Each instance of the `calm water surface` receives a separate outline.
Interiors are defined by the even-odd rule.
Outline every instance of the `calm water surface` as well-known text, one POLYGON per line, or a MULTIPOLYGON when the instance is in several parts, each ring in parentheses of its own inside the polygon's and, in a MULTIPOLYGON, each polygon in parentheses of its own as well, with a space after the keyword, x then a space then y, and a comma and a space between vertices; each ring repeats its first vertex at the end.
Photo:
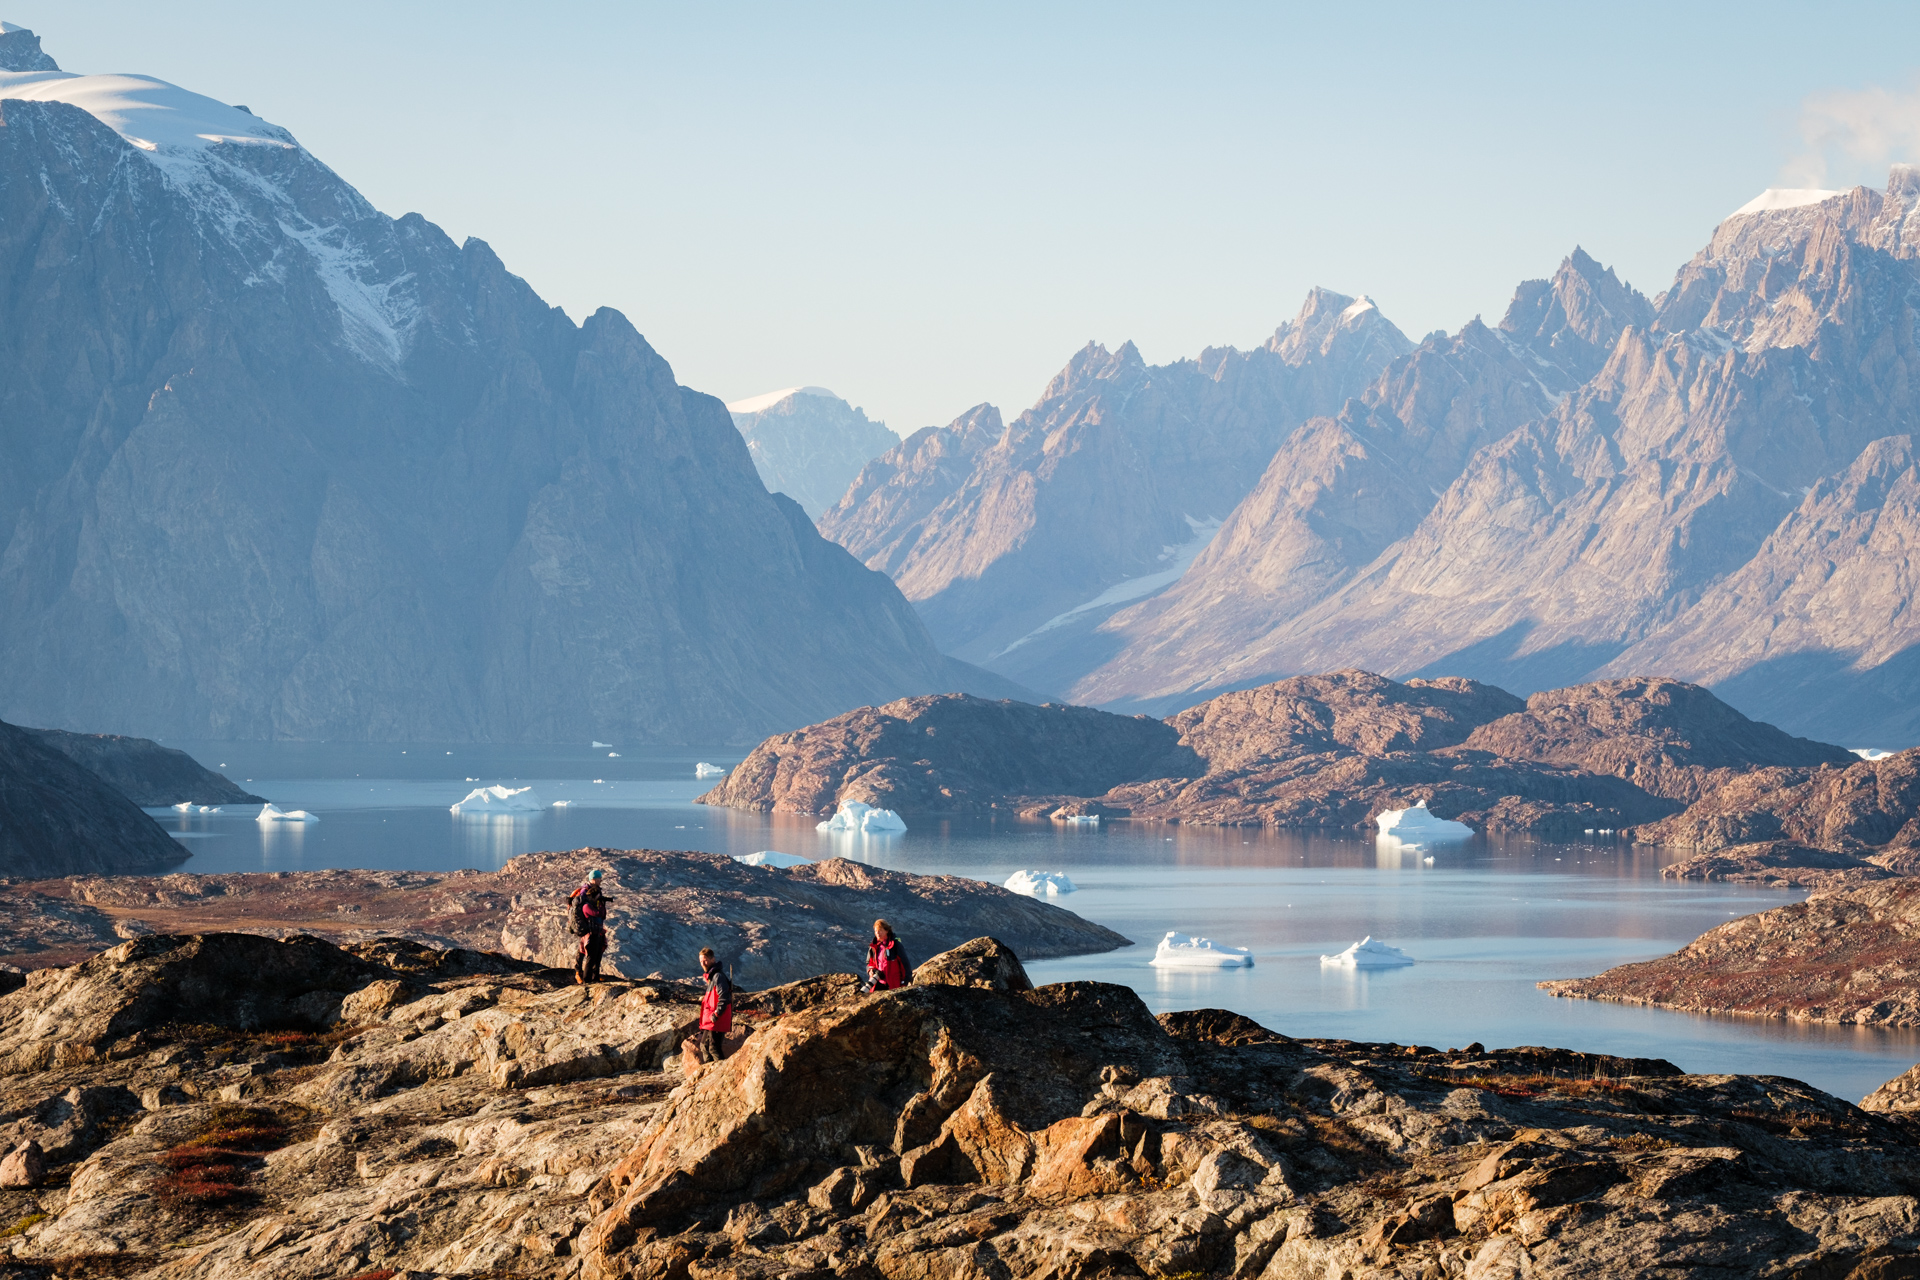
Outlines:
POLYGON ((1132 985, 1155 1011, 1213 1006, 1235 1009, 1287 1034, 1452 1046, 1541 1044, 1672 1061, 1689 1071, 1786 1074, 1855 1100, 1920 1059, 1920 1034, 1689 1015, 1546 996, 1534 984, 1667 954, 1715 925, 1804 895, 1661 880, 1664 855, 1604 840, 1574 845, 1478 840, 1419 854, 1377 849, 1370 840, 1118 822, 1095 830, 1013 822, 918 821, 903 836, 825 836, 808 820, 706 808, 691 801, 712 784, 694 780, 694 763, 737 764, 739 749, 522 747, 444 744, 174 743, 286 809, 304 808, 321 816, 318 824, 260 827, 253 805, 196 817, 154 811, 194 855, 181 869, 200 873, 349 867, 433 870, 496 868, 520 852, 593 846, 675 848, 734 854, 771 849, 813 857, 846 856, 896 870, 964 875, 998 883, 1020 868, 1067 872, 1079 890, 1056 901, 1140 944, 1114 953, 1029 964, 1037 982, 1091 978, 1132 985), (1152 945, 1168 930, 1202 934, 1255 952, 1253 969, 1196 973, 1151 969, 1152 945), (459 818, 447 811, 475 785, 533 786, 541 799, 572 804, 525 818, 459 818), (1365 973, 1323 968, 1318 959, 1369 935, 1403 948, 1419 962, 1406 969, 1365 973))

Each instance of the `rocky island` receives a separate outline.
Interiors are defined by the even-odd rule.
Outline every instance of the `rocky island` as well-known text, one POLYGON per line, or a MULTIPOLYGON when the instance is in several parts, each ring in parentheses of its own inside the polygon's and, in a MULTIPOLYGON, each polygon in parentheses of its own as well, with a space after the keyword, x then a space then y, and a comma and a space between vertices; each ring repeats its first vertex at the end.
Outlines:
POLYGON ((315 939, 213 933, 138 937, 74 967, 41 970, 0 1002, 0 1269, 19 1279, 217 1280, 515 1276, 608 1280, 811 1277, 1422 1277, 1898 1277, 1920 1267, 1920 1121, 1904 1110, 1864 1110, 1786 1078, 1685 1075, 1668 1063, 1537 1048, 1487 1050, 1296 1040, 1222 1009, 1152 1016, 1132 990, 1089 981, 1034 987, 1009 947, 981 937, 923 963, 914 987, 862 997, 847 976, 818 977, 743 995, 727 1059, 702 1066, 680 1050, 698 1020, 694 985, 663 978, 561 986, 567 975, 499 954, 378 939, 343 948, 315 939))
POLYGON ((825 816, 842 800, 928 813, 1000 811, 1034 817, 1097 813, 1113 817, 1233 825, 1364 828, 1381 811, 1424 801, 1435 814, 1487 832, 1564 836, 1595 828, 1626 828, 1671 819, 1758 769, 1776 766, 1808 774, 1858 761, 1843 748, 1796 737, 1747 718, 1699 686, 1658 678, 1622 678, 1519 697, 1461 677, 1396 681, 1363 671, 1338 671, 1227 693, 1160 721, 1053 704, 1037 706, 958 695, 907 698, 766 739, 702 803, 825 816))

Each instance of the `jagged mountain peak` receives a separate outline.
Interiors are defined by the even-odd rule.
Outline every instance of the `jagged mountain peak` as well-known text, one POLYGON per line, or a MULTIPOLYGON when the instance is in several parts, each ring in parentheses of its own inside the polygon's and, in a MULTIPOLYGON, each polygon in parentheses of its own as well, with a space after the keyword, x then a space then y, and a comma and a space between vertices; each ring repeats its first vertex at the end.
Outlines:
POLYGON ((0 71, 15 72, 28 72, 59 71, 58 63, 42 50, 39 37, 32 31, 14 24, 0 21, 0 71))
POLYGON ((1115 379, 1127 373, 1145 368, 1145 363, 1135 344, 1130 339, 1111 351, 1098 341, 1090 340, 1049 383, 1038 403, 1042 405, 1083 388, 1093 381, 1115 379))
POLYGON ((1654 304, 1643 294, 1621 281, 1610 267, 1605 267, 1577 245, 1549 279, 1521 282, 1498 328, 1539 360, 1558 369, 1565 376, 1554 389, 1560 392, 1595 375, 1627 328, 1645 328, 1653 322, 1654 304))
POLYGON ((1338 348, 1349 347, 1358 350, 1384 347, 1389 359, 1411 350, 1413 345, 1367 295, 1349 296, 1316 285, 1308 294, 1296 316, 1279 327, 1263 347, 1297 366, 1317 357, 1336 356, 1338 348))

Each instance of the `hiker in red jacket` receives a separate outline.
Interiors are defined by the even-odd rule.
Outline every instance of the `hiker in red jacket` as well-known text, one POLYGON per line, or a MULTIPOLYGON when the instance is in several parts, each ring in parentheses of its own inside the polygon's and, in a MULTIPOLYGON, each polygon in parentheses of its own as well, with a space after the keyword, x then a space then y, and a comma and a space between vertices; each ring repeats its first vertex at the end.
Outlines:
POLYGON ((577 985, 601 982, 601 965, 608 943, 606 928, 608 901, 601 888, 602 870, 594 869, 589 872, 585 881, 569 896, 569 911, 572 930, 579 938, 574 969, 577 985))
POLYGON ((866 965, 867 973, 867 991, 898 989, 911 983, 911 969, 904 948, 886 920, 878 919, 873 923, 874 939, 869 946, 866 965))
POLYGON ((702 1062, 719 1061, 724 1053, 724 1038, 731 1028, 732 1019, 733 985, 712 948, 703 948, 699 955, 707 988, 701 1000, 698 1045, 702 1062))

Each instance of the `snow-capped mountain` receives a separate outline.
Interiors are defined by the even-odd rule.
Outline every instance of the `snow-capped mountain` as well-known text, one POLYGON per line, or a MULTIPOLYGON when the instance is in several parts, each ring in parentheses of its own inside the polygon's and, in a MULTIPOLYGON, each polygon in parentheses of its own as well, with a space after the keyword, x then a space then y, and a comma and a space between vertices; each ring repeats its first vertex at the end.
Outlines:
POLYGON ((868 420, 864 412, 821 386, 791 387, 727 404, 734 422, 747 444, 761 479, 769 491, 786 493, 815 520, 836 503, 869 460, 899 444, 899 437, 882 423, 868 420))
POLYGON ((0 33, 0 625, 0 718, 171 736, 579 740, 611 730, 626 740, 742 740, 897 695, 963 686, 895 587, 820 537, 797 504, 765 492, 722 402, 686 388, 623 315, 603 308, 578 325, 544 302, 478 239, 457 245, 421 216, 385 217, 278 125, 156 79, 62 73, 31 32, 0 33))

